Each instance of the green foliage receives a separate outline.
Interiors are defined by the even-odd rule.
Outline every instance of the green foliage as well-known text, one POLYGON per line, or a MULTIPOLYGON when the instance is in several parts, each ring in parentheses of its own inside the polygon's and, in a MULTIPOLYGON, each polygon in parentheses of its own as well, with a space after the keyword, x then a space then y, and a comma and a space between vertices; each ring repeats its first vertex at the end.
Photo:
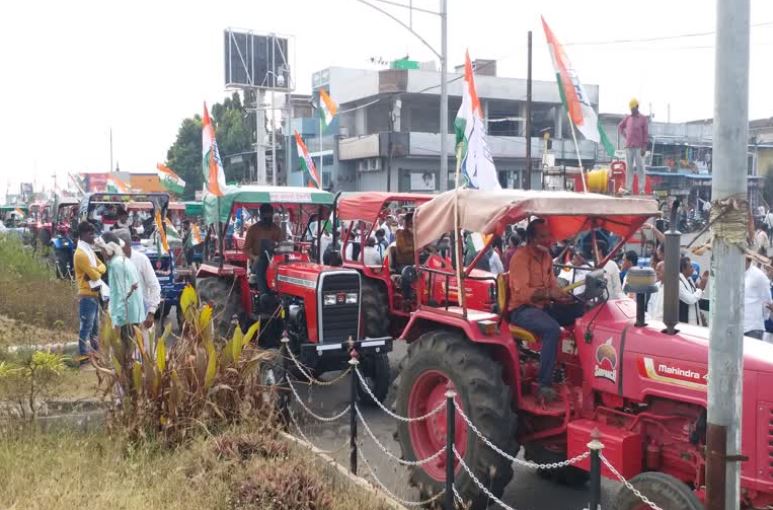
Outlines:
POLYGON ((47 280, 51 278, 52 274, 51 268, 41 257, 36 257, 29 247, 25 247, 22 242, 17 236, 9 235, 2 235, 0 241, 0 281, 16 280, 21 279, 28 280, 47 280))
MULTIPOLYGON (((53 271, 45 259, 39 257, 28 247, 24 246, 16 236, 0 236, 0 311, 11 318, 18 319, 27 324, 49 327, 53 324, 59 324, 69 331, 77 331, 78 322, 76 292, 70 282, 55 279, 53 271)), ((0 332, 0 340, 7 333, 0 332)))
POLYGON ((17 407, 16 411, 20 417, 32 421, 36 418, 41 399, 47 397, 66 370, 69 357, 46 351, 37 351, 13 361, 0 361, 0 399, 14 402, 17 407))
MULTIPOLYGON (((211 114, 227 181, 242 180, 244 164, 231 165, 228 156, 251 151, 255 135, 255 126, 254 115, 250 115, 242 104, 239 94, 235 92, 231 98, 226 98, 223 102, 212 105, 211 114)), ((184 199, 192 201, 196 190, 202 189, 203 180, 202 163, 202 118, 198 114, 193 117, 184 119, 178 131, 176 139, 167 152, 167 165, 186 181, 184 199)))
POLYGON ((116 394, 124 396, 115 418, 132 437, 157 439, 165 444, 176 444, 191 437, 194 431, 201 428, 207 431, 255 417, 271 422, 274 407, 263 396, 260 386, 260 364, 269 356, 251 344, 257 330, 252 328, 245 336, 238 327, 230 340, 216 342, 210 305, 201 305, 193 288, 188 286, 180 297, 184 320, 181 336, 168 347, 172 339, 170 326, 154 345, 147 346, 138 327, 129 339, 115 330, 107 316, 102 326, 99 351, 91 356, 105 395, 116 394))

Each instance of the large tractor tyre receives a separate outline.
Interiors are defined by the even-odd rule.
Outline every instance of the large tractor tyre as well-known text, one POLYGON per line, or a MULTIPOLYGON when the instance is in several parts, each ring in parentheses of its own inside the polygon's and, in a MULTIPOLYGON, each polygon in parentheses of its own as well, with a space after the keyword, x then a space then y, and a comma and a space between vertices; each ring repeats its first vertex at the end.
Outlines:
POLYGON ((288 374, 285 365, 285 360, 280 349, 272 348, 261 351, 266 356, 261 362, 259 366, 260 389, 263 402, 271 411, 274 417, 278 419, 281 424, 286 426, 289 418, 288 411, 290 400, 290 392, 287 380, 288 374))
POLYGON ((36 238, 38 247, 42 250, 49 246, 52 238, 51 233, 47 229, 41 228, 37 233, 36 238))
MULTIPOLYGON (((399 415, 407 417, 423 416, 440 405, 445 405, 449 379, 457 395, 456 403, 484 437, 510 455, 515 456, 519 449, 516 439, 517 418, 512 409, 511 389, 503 382, 501 366, 491 358, 483 347, 472 343, 458 331, 438 330, 426 333, 411 344, 403 364, 397 393, 396 410, 399 415)), ((457 415, 455 420, 456 448, 478 481, 499 498, 513 475, 511 462, 488 447, 466 424, 461 416, 457 415)), ((428 458, 446 445, 446 413, 445 408, 424 420, 398 424, 398 437, 404 458, 411 461, 428 458)), ((442 454, 438 460, 410 468, 410 482, 420 490, 422 500, 443 491, 447 458, 442 454)), ((467 508, 483 510, 491 501, 456 461, 455 485, 467 508)))
MULTIPOLYGON (((383 403, 389 391, 391 380, 390 374, 391 374, 389 359, 387 353, 377 353, 362 358, 359 366, 369 390, 378 401, 383 403)), ((357 387, 360 401, 369 405, 377 405, 363 386, 359 379, 357 387)))
POLYGON ((216 333, 223 337, 228 338, 233 331, 231 323, 234 315, 238 315, 241 310, 241 305, 239 289, 234 281, 216 277, 204 277, 196 279, 196 287, 200 301, 204 303, 209 303, 213 309, 213 319, 216 333))
MULTIPOLYGON (((568 466, 557 469, 538 469, 537 473, 541 478, 552 481, 556 483, 570 487, 582 487, 589 480, 589 472, 573 466, 568 466)), ((540 444, 526 444, 524 447, 526 459, 541 464, 547 464, 561 462, 567 459, 563 452, 555 451, 540 444)))
POLYGON ((364 278, 362 282, 361 299, 361 320, 364 324, 364 333, 366 337, 375 338, 389 336, 389 310, 388 297, 384 289, 379 283, 364 278))
MULTIPOLYGON (((643 472, 630 480, 632 485, 651 501, 661 508, 671 510, 704 510, 705 508, 698 498, 686 484, 670 475, 658 472, 643 472)), ((615 506, 616 510, 643 510, 651 508, 646 504, 629 489, 623 486, 618 492, 615 506)))

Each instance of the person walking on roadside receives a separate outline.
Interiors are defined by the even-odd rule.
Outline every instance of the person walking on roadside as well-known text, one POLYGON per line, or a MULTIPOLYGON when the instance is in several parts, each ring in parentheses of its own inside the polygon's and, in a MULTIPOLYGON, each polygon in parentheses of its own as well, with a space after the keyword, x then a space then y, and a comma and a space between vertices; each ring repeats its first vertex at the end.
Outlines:
POLYGON ((115 235, 123 242, 123 250, 125 255, 134 265, 139 275, 145 314, 145 319, 142 324, 145 329, 149 329, 153 326, 155 314, 161 302, 161 289, 160 284, 150 261, 147 255, 137 250, 132 249, 132 243, 130 230, 125 229, 114 230, 115 235))
POLYGON ((705 326, 702 315, 699 309, 699 302, 703 295, 704 290, 708 281, 708 271, 705 271, 696 285, 691 278, 695 270, 689 257, 684 256, 680 258, 679 291, 679 309, 678 314, 680 322, 686 323, 694 325, 705 326))
POLYGON ((98 346, 97 342, 99 325, 100 293, 100 287, 104 284, 101 279, 106 270, 105 266, 97 257, 94 251, 93 246, 96 233, 93 224, 84 221, 78 225, 77 230, 79 238, 74 256, 74 269, 76 281, 78 286, 79 314, 80 325, 79 330, 78 350, 82 360, 93 350, 97 350, 98 346))
POLYGON ((638 177, 638 193, 643 195, 645 184, 645 175, 643 157, 646 151, 648 144, 648 119, 639 113, 639 104, 638 99, 634 98, 629 101, 629 106, 631 113, 624 118, 618 126, 618 131, 625 137, 626 160, 627 165, 626 170, 626 183, 624 189, 618 191, 622 194, 629 194, 633 192, 633 188, 634 172, 638 177))
POLYGON ((763 271, 747 258, 746 261, 746 268, 744 280, 744 335, 762 340, 765 332, 765 321, 768 317, 773 306, 773 300, 771 297, 771 286, 770 281, 763 271))

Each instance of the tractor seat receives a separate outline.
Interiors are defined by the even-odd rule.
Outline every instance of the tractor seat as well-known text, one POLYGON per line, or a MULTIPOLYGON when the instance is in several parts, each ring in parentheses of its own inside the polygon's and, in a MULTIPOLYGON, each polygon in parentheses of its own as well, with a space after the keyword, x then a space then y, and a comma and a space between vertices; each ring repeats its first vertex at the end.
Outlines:
POLYGON ((497 287, 497 306, 500 311, 502 319, 508 323, 509 330, 514 339, 519 340, 527 344, 533 344, 538 342, 538 337, 526 329, 509 323, 509 319, 507 311, 507 305, 509 298, 509 272, 505 272, 498 275, 496 283, 497 287))

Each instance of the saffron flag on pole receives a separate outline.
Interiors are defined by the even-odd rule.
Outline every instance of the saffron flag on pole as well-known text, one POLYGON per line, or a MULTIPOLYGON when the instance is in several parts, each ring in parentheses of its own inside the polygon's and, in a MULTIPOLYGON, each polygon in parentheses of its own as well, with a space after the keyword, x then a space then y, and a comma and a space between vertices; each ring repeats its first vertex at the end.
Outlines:
POLYGON ((183 179, 168 167, 158 162, 157 167, 157 174, 161 183, 164 188, 173 193, 182 194, 186 184, 183 179))
POLYGON ((206 104, 204 102, 204 110, 202 130, 202 168, 205 186, 210 193, 216 196, 222 196, 226 187, 224 172, 222 162, 220 158, 215 132, 206 104))
POLYGON ((338 108, 336 104, 324 89, 319 89, 319 114, 323 125, 323 129, 327 129, 330 124, 337 113, 338 108))
POLYGON ((127 193, 131 192, 131 188, 122 180, 114 176, 109 176, 107 179, 106 186, 107 192, 116 193, 127 193))
POLYGON ((475 86, 472 64, 467 51, 465 58, 465 68, 462 103, 455 120, 457 165, 464 177, 466 185, 471 188, 484 190, 501 189, 495 166, 486 142, 486 129, 484 124, 481 106, 475 86))
POLYGON ((615 151, 591 104, 590 99, 583 86, 565 51, 547 24, 543 16, 542 22, 556 75, 560 96, 572 122, 585 138, 603 146, 605 151, 609 156, 613 156, 615 151))
POLYGON ((297 130, 294 131, 298 155, 299 156, 302 169, 308 173, 310 177, 309 187, 313 187, 312 182, 316 188, 321 189, 321 183, 315 165, 301 136, 297 130))

